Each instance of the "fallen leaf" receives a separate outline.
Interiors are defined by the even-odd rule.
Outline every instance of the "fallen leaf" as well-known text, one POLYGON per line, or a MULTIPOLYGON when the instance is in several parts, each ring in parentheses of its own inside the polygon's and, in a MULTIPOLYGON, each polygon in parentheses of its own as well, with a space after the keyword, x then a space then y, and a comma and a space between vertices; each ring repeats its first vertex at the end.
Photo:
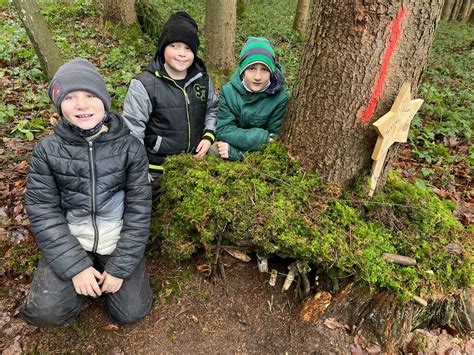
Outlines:
POLYGON ((102 332, 103 331, 110 332, 115 332, 119 330, 119 327, 116 325, 112 323, 111 323, 101 327, 102 332))
POLYGON ((118 346, 112 346, 107 350, 107 354, 110 355, 121 355, 125 354, 123 350, 118 346))
POLYGON ((196 266, 195 266, 197 271, 202 273, 206 273, 211 271, 211 268, 209 264, 203 263, 201 264, 196 264, 196 266))
POLYGON ((19 341, 20 336, 18 336, 14 339, 13 343, 3 350, 2 355, 11 355, 22 354, 23 349, 19 341))
POLYGON ((332 329, 336 329, 343 328, 349 330, 350 330, 350 328, 347 324, 339 322, 332 318, 328 318, 324 321, 324 325, 329 328, 332 329))

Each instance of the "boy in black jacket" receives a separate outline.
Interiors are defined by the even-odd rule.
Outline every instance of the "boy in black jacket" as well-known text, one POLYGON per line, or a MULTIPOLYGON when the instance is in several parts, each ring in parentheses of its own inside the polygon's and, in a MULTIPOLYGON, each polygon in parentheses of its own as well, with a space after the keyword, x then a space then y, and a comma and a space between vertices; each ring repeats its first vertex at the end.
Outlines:
POLYGON ((105 293, 109 318, 119 324, 131 323, 146 315, 152 307, 152 294, 144 263, 144 249, 148 239, 151 214, 151 191, 146 169, 148 164, 144 146, 129 131, 120 117, 110 111, 110 98, 103 79, 93 65, 84 59, 77 58, 60 67, 49 85, 49 95, 61 118, 52 135, 40 140, 34 150, 30 165, 25 202, 32 229, 41 252, 41 258, 34 276, 30 292, 21 308, 21 314, 28 323, 38 326, 52 326, 61 325, 78 314, 85 296, 97 297, 105 293))
POLYGON ((215 130, 218 100, 203 62, 197 55, 199 40, 197 23, 185 12, 173 13, 164 25, 159 39, 157 51, 146 69, 132 80, 124 104, 124 118, 133 135, 140 139, 144 144, 148 154, 150 174, 152 178, 153 202, 158 201, 160 180, 163 169, 162 164, 167 156, 183 153, 193 153, 198 157, 204 157, 215 139, 215 130))

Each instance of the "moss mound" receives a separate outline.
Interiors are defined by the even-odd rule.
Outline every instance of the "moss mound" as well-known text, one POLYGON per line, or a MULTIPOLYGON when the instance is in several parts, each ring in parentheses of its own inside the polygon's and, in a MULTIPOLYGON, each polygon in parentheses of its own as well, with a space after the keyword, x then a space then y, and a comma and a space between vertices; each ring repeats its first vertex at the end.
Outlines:
POLYGON ((421 184, 409 184, 396 174, 391 175, 382 193, 377 194, 370 200, 364 197, 368 194, 363 187, 343 194, 337 186, 323 184, 317 174, 303 171, 298 162, 291 159, 284 148, 276 144, 270 144, 260 152, 249 154, 244 162, 231 163, 210 157, 196 161, 188 156, 177 156, 168 160, 162 182, 162 195, 154 225, 162 241, 164 251, 176 259, 189 258, 198 248, 218 243, 244 245, 271 253, 280 253, 296 259, 305 260, 340 277, 354 276, 357 280, 379 287, 386 287, 403 299, 411 298, 412 294, 429 294, 454 292, 473 283, 472 268, 472 245, 469 241, 469 233, 451 215, 453 207, 451 203, 439 200, 435 194, 421 184), (413 257, 417 260, 417 266, 403 266, 385 263, 382 258, 382 253, 393 253, 413 257))

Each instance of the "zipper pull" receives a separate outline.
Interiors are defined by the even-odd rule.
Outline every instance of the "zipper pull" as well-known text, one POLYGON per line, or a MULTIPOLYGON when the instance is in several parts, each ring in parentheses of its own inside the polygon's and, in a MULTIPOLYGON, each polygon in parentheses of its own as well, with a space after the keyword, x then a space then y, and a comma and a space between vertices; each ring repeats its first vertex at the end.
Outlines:
POLYGON ((189 106, 190 102, 187 92, 184 90, 183 90, 187 104, 188 104, 189 106))

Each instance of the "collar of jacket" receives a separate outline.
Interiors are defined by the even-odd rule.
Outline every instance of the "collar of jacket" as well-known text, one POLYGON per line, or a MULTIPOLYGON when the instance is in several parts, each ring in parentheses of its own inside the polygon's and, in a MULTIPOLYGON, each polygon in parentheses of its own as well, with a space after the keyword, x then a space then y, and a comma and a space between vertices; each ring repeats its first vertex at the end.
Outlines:
MULTIPOLYGON (((121 118, 116 114, 112 112, 109 112, 110 121, 108 125, 108 131, 104 133, 94 140, 94 142, 105 142, 117 139, 119 137, 124 136, 129 134, 129 131, 121 118)), ((54 130, 55 134, 56 134, 65 140, 73 144, 88 144, 87 140, 83 137, 82 137, 67 124, 64 122, 64 118, 61 118, 58 123, 54 130)))

